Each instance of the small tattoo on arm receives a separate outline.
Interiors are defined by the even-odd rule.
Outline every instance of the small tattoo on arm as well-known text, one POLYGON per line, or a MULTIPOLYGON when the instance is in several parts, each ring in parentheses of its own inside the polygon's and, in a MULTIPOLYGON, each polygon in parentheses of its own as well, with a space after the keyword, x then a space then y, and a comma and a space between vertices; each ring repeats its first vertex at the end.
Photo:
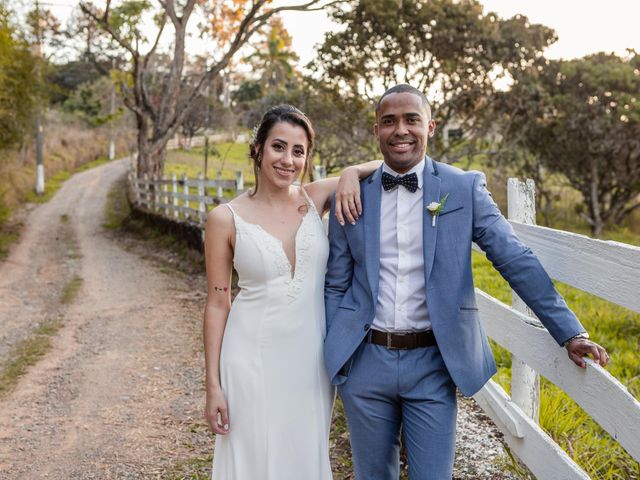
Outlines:
POLYGON ((226 292, 228 291, 228 287, 224 287, 212 286, 213 290, 217 292, 226 292))

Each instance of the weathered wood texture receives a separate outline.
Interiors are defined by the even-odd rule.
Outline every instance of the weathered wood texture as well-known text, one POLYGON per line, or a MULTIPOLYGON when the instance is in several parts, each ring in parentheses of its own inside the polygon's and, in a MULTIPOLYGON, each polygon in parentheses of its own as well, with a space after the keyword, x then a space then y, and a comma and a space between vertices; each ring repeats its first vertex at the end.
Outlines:
POLYGON ((507 396, 503 389, 491 380, 474 398, 480 406, 492 419, 503 433, 505 440, 512 451, 530 470, 538 479, 571 480, 582 480, 590 478, 546 433, 507 396))
POLYGON ((528 245, 540 259, 548 273, 553 278, 637 312, 640 312, 640 248, 618 242, 593 239, 586 236, 539 226, 533 226, 512 222, 513 228, 524 243, 528 245))
POLYGON ((482 323, 488 335, 502 347, 512 352, 517 352, 519 358, 564 391, 571 397, 635 459, 640 461, 640 404, 616 378, 587 358, 587 369, 582 369, 574 364, 568 357, 565 349, 559 346, 544 328, 538 327, 532 319, 478 289, 476 293, 482 323))

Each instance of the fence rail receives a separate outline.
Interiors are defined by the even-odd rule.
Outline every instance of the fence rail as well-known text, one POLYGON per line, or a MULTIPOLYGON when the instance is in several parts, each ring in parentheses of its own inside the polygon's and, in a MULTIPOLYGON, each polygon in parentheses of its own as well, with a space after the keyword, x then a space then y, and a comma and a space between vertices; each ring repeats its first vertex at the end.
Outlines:
MULTIPOLYGON (((504 434, 504 438, 514 454, 540 479, 589 479, 588 475, 538 425, 539 393, 539 374, 543 375, 571 397, 636 460, 640 460, 640 404, 617 379, 589 359, 584 371, 569 360, 564 349, 558 346, 546 330, 515 294, 511 307, 505 304, 476 288, 481 321, 488 336, 513 354, 511 397, 492 380, 473 397, 504 434)), ((518 235, 536 254, 551 277, 639 313, 640 310, 640 248, 620 243, 595 240, 585 236, 534 225, 535 219, 534 185, 532 181, 525 183, 510 178, 508 187, 509 219, 518 235)), ((137 178, 131 173, 130 182, 134 200, 139 206, 176 220, 188 222, 204 229, 208 207, 224 202, 223 190, 243 191, 242 173, 238 172, 236 181, 211 180, 182 178, 160 179, 137 178), (215 189, 216 195, 209 195, 206 189, 215 189)))

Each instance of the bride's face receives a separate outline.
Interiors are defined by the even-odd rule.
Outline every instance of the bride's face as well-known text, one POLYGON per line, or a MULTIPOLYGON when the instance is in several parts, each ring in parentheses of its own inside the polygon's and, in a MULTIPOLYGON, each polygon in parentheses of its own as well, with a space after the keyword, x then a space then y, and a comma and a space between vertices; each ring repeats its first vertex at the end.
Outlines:
POLYGON ((306 133, 302 127, 285 122, 279 122, 272 127, 260 154, 260 180, 281 188, 289 187, 300 175, 307 159, 307 147, 308 143, 306 133))

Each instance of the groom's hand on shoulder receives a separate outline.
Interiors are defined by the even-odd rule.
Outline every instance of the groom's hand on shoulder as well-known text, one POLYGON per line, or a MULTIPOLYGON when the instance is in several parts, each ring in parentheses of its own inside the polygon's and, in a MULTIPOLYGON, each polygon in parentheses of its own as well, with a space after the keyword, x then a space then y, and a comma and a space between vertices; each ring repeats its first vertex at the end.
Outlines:
POLYGON ((596 363, 603 367, 607 365, 609 357, 605 349, 596 343, 584 338, 577 337, 577 338, 572 339, 565 345, 569 358, 577 365, 582 368, 586 368, 586 363, 583 357, 591 355, 596 363))

